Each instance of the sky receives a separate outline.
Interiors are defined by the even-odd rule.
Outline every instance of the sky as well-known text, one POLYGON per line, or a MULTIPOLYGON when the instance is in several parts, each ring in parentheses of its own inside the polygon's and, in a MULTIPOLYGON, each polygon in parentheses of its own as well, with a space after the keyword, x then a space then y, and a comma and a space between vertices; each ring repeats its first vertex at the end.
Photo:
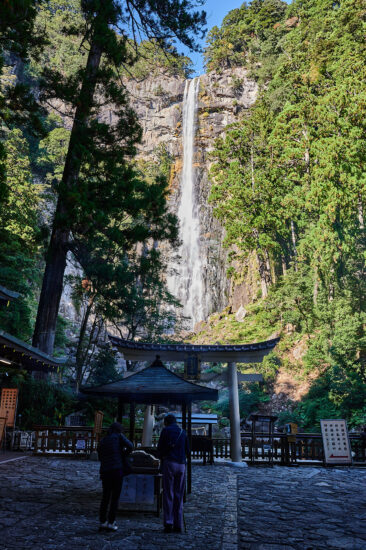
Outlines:
MULTIPOLYGON (((209 31, 212 27, 216 26, 220 27, 223 19, 231 10, 238 8, 243 4, 244 0, 207 0, 201 8, 206 11, 207 17, 207 30, 209 31)), ((192 59, 193 64, 194 76, 203 74, 205 72, 204 65, 203 54, 201 53, 192 52, 187 48, 181 45, 178 46, 178 51, 183 53, 192 59)), ((200 42, 203 49, 205 46, 205 38, 200 42)), ((291 0, 284 0, 289 4, 291 0)))

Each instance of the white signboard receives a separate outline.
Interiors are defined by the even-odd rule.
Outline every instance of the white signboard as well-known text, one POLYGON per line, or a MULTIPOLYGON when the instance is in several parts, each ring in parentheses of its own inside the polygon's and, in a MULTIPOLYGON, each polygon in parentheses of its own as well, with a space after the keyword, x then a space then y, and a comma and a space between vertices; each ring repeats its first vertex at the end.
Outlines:
POLYGON ((124 477, 122 489, 119 502, 129 504, 154 504, 154 476, 145 474, 131 474, 124 477))
POLYGON ((320 420, 322 435, 325 459, 325 462, 329 464, 352 464, 352 458, 348 434, 347 425, 345 420, 320 420))

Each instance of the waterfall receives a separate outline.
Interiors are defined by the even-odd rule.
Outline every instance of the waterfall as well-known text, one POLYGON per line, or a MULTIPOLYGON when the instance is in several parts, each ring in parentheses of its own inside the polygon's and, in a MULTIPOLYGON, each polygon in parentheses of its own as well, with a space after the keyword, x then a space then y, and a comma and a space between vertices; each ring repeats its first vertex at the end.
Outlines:
POLYGON ((182 243, 179 252, 181 259, 179 264, 175 266, 176 274, 167 279, 170 292, 183 304, 183 315, 191 319, 191 329, 199 321, 204 319, 204 289, 202 277, 202 266, 200 250, 200 230, 198 200, 198 194, 195 189, 195 177, 194 160, 195 138, 197 115, 197 99, 200 81, 198 77, 191 80, 187 80, 185 85, 183 105, 183 164, 180 188, 180 200, 177 215, 180 227, 179 234, 182 243))

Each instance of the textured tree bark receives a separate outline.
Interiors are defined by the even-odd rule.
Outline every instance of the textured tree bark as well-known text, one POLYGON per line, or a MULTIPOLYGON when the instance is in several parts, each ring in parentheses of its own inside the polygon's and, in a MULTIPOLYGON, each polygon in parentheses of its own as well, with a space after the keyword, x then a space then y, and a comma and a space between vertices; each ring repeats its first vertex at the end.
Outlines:
MULTIPOLYGON (((54 345, 55 333, 59 306, 62 293, 63 281, 71 229, 68 213, 67 199, 62 191, 60 191, 55 214, 51 238, 48 249, 44 274, 33 339, 33 345, 48 354, 52 354, 54 345)), ((96 85, 96 76, 99 68, 102 52, 102 46, 94 40, 91 45, 88 57, 85 74, 80 93, 78 105, 76 109, 60 190, 70 191, 77 183, 84 154, 85 128, 91 112, 96 85)))
POLYGON ((79 388, 83 381, 83 371, 84 359, 83 346, 86 332, 90 316, 94 302, 95 294, 92 294, 89 298, 82 322, 79 335, 78 344, 76 352, 76 390, 78 393, 79 388))
POLYGON ((293 251, 294 261, 294 268, 296 272, 298 271, 297 262, 297 254, 296 237, 295 226, 293 220, 291 220, 291 235, 293 251))
POLYGON ((318 294, 319 284, 318 271, 316 267, 314 270, 314 275, 313 294, 313 304, 315 305, 317 304, 318 294))
POLYGON ((69 235, 69 231, 63 231, 60 229, 54 228, 51 236, 40 297, 32 345, 36 347, 48 354, 52 354, 54 345, 56 325, 63 284, 63 276, 66 266, 67 246, 69 235))
POLYGON ((365 226, 364 225, 364 212, 363 205, 362 196, 363 195, 359 194, 358 199, 358 213, 359 225, 361 230, 364 230, 365 226))

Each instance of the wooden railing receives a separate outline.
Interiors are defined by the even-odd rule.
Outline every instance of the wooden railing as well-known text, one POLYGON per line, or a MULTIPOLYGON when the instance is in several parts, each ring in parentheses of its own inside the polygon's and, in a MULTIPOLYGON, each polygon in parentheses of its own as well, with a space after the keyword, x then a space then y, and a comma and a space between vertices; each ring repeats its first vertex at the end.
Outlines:
POLYGON ((34 454, 40 454, 44 455, 49 454, 67 455, 74 456, 87 456, 96 449, 100 436, 93 434, 93 427, 62 427, 40 426, 35 426, 34 454))
MULTIPOLYGON (((321 434, 307 433, 297 434, 295 442, 291 442, 285 434, 276 433, 272 435, 256 433, 254 437, 248 432, 241 432, 242 459, 254 463, 274 463, 283 465, 309 463, 322 464, 324 459, 322 439, 321 434)), ((92 427, 62 427, 38 426, 35 429, 34 454, 52 454, 76 456, 86 456, 96 449, 100 438, 94 434, 92 427)), ((366 446, 359 434, 350 434, 350 440, 353 460, 353 464, 366 464, 366 446)), ((230 459, 230 438, 213 438, 213 459, 230 459)), ((192 459, 199 459, 204 458, 204 452, 200 450, 192 450, 192 459)), ((154 435, 151 447, 156 448, 159 437, 154 435)), ((133 441, 136 447, 142 446, 139 436, 133 441)))
MULTIPOLYGON (((283 434, 274 434, 270 436, 268 434, 256 433, 254 439, 251 433, 241 433, 242 454, 242 458, 247 461, 254 462, 264 462, 281 464, 285 465, 295 463, 323 463, 324 457, 322 440, 322 436, 318 434, 309 433, 296 435, 296 442, 289 441, 287 435, 283 434)), ((366 451, 365 444, 358 434, 350 434, 350 441, 353 460, 354 464, 362 464, 366 463, 366 451)), ((214 458, 230 458, 230 440, 213 438, 214 458)))

